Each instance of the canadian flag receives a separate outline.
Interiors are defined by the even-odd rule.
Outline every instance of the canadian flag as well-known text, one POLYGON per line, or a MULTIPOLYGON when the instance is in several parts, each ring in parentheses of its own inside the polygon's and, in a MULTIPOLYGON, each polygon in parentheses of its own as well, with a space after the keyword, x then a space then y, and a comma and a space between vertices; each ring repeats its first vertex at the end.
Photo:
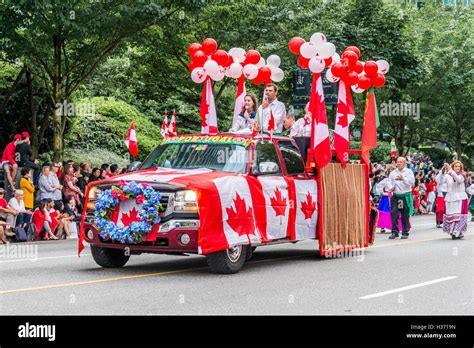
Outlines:
POLYGON ((161 134, 164 138, 168 137, 169 133, 168 124, 168 115, 165 111, 164 118, 161 128, 161 134))
POLYGON ((171 137, 176 137, 177 135, 176 118, 176 114, 174 110, 173 112, 169 128, 168 129, 168 136, 171 137))
POLYGON ((217 121, 217 117, 214 98, 212 86, 211 82, 210 77, 207 77, 204 85, 203 90, 200 107, 200 115, 202 119, 201 132, 203 134, 213 134, 218 133, 217 121))
POLYGON ((243 73, 240 78, 238 80, 238 84, 235 103, 234 108, 233 125, 237 122, 239 115, 243 110, 244 108, 244 101, 246 93, 245 83, 245 79, 243 73))
POLYGON ((270 114, 268 122, 267 132, 272 133, 275 129, 275 122, 273 113, 271 109, 270 110, 270 114))
POLYGON ((135 158, 138 154, 138 144, 135 129, 134 122, 133 119, 130 127, 125 138, 125 143, 130 153, 135 158))
POLYGON ((345 84, 343 80, 340 79, 338 91, 338 100, 336 120, 334 134, 334 145, 337 158, 344 167, 348 160, 348 153, 350 142, 349 124, 353 121, 355 117, 351 94, 349 86, 345 84))
POLYGON ((312 114, 311 145, 316 163, 317 168, 321 169, 331 161, 331 157, 330 140, 324 95, 321 73, 316 73, 313 75, 312 90, 310 96, 310 102, 309 109, 312 114))

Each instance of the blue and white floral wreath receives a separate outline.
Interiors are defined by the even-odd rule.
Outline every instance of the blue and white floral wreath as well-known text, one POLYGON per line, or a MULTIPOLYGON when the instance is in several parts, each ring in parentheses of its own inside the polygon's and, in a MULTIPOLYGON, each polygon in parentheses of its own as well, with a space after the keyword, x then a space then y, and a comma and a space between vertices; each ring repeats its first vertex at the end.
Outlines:
POLYGON ((161 220, 159 214, 162 207, 160 203, 161 194, 146 183, 138 184, 134 181, 127 183, 122 180, 118 182, 118 186, 113 186, 109 189, 103 191, 95 202, 95 209, 96 225, 100 232, 100 236, 105 239, 109 238, 112 240, 122 243, 137 244, 145 240, 147 234, 151 232, 153 225, 158 223, 161 220), (135 221, 124 227, 120 227, 110 220, 110 216, 120 202, 128 199, 135 199, 138 204, 143 204, 142 208, 138 214, 141 221, 135 221))

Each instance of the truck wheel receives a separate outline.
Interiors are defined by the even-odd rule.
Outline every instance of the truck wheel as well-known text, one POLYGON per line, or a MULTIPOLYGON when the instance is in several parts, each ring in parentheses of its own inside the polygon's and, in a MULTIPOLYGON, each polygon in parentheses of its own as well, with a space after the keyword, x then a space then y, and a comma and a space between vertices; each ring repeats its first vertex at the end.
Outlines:
POLYGON ((91 252, 94 259, 97 264, 105 268, 120 268, 124 266, 127 262, 131 256, 125 255, 124 250, 104 248, 96 247, 91 245, 91 252))
POLYGON ((243 266, 246 260, 248 245, 238 245, 228 249, 212 253, 206 255, 207 262, 212 272, 222 274, 230 274, 237 273, 243 266))
POLYGON ((247 250, 246 261, 248 261, 252 259, 254 251, 255 251, 256 247, 248 247, 247 250))

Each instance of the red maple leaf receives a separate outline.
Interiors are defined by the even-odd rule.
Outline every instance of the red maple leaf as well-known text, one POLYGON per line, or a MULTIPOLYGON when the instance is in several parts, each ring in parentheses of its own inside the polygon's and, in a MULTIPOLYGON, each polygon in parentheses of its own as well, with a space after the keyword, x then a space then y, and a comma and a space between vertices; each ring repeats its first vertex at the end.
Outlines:
POLYGON ((308 192, 306 196, 306 201, 302 202, 301 209, 301 210, 305 216, 305 220, 307 219, 311 219, 311 218, 313 214, 316 209, 316 202, 314 202, 313 203, 311 194, 308 192))
POLYGON ((275 191, 275 197, 271 197, 270 199, 272 208, 274 209, 276 216, 280 216, 280 225, 282 225, 282 216, 285 216, 285 213, 287 204, 287 200, 286 198, 282 199, 282 195, 280 189, 279 191, 278 186, 275 191))
POLYGON ((237 191, 236 197, 233 201, 235 205, 235 210, 233 206, 226 208, 226 210, 228 217, 227 222, 232 229, 240 236, 248 234, 254 234, 255 226, 253 216, 252 208, 250 207, 247 208, 245 200, 241 198, 237 191))
POLYGON ((338 119, 337 124, 344 128, 348 126, 348 117, 347 113, 343 113, 345 114, 338 114, 338 119))
POLYGON ((142 219, 138 217, 138 211, 134 208, 128 212, 130 214, 122 213, 121 218, 121 220, 125 227, 129 226, 131 223, 136 222, 140 222, 141 220, 142 219))

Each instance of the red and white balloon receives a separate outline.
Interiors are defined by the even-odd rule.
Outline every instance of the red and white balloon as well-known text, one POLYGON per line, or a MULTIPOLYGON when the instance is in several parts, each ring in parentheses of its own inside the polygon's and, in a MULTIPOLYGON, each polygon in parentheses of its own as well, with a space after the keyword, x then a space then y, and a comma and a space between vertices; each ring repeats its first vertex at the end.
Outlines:
POLYGON ((327 41, 326 36, 323 34, 318 32, 313 34, 307 43, 303 38, 298 37, 294 37, 289 41, 288 45, 291 52, 298 55, 298 65, 303 69, 308 69, 313 73, 319 73, 341 59, 336 52, 336 48, 334 44, 327 41))
MULTIPOLYGON (((203 83, 208 76, 215 81, 221 81, 226 75, 226 71, 234 62, 233 57, 223 50, 217 49, 217 42, 211 38, 206 38, 201 44, 197 43, 193 43, 188 46, 188 53, 191 57, 191 61, 189 64, 189 69, 191 73, 191 78, 194 83, 203 83)), ((238 69, 234 67, 234 74, 238 69)))

